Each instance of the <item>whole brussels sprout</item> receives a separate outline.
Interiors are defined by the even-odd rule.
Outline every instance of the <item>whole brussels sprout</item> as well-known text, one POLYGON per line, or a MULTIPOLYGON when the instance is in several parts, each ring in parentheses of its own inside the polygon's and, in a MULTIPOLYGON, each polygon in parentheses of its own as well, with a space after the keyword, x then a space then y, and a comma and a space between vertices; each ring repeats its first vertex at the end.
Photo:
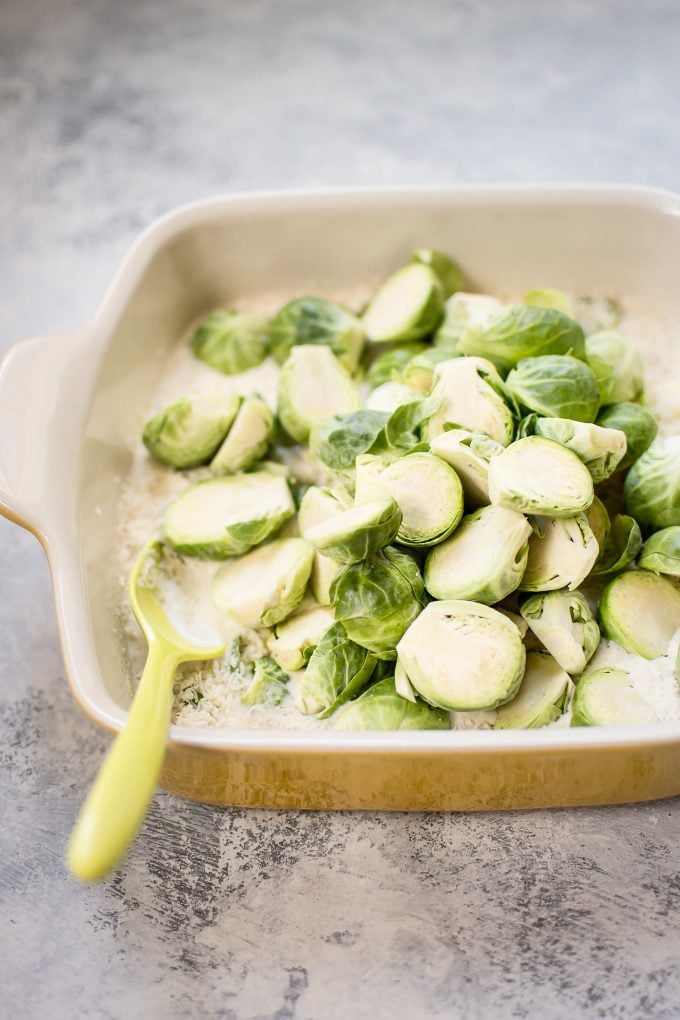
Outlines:
POLYGON ((672 637, 680 626, 680 593, 673 583, 657 574, 642 570, 628 570, 612 579, 602 593, 599 609, 602 628, 605 635, 631 653, 650 659, 667 655, 672 637))
POLYGON ((383 283, 366 308, 362 317, 362 325, 369 339, 374 342, 386 342, 418 340, 432 333, 438 326, 443 314, 443 288, 438 276, 431 268, 416 261, 399 270, 383 283))
POLYGON ((439 409, 429 419, 426 436, 430 441, 446 429, 447 422, 474 432, 484 433, 505 447, 512 441, 514 429, 513 413, 493 385, 501 381, 493 366, 483 359, 468 357, 445 361, 436 366, 433 393, 440 401, 439 409))
POLYGON ((538 532, 530 537, 526 570, 519 586, 521 591, 549 591, 567 587, 572 591, 579 586, 592 570, 599 553, 599 547, 584 514, 578 514, 571 518, 556 519, 538 516, 534 520, 538 532))
POLYGON ((427 600, 421 575, 415 560, 408 554, 389 546, 367 560, 346 567, 338 573, 331 584, 330 597, 337 621, 342 623, 351 639, 374 653, 379 658, 393 659, 395 646, 404 632, 420 612, 427 600))
POLYGON ((548 355, 522 359, 506 378, 506 386, 515 399, 523 406, 544 416, 570 419, 581 422, 595 422, 600 402, 599 389, 595 376, 588 364, 566 355, 548 355))
POLYGON ((489 492, 492 503, 521 512, 552 517, 569 517, 588 508, 594 499, 593 481, 587 469, 578 457, 564 446, 538 436, 531 436, 515 441, 500 454, 490 460, 488 472, 489 492))
POLYGON ((270 627, 290 616, 302 600, 312 568, 313 548, 301 538, 284 538, 276 540, 222 566, 215 576, 213 584, 213 598, 218 608, 240 622, 245 627, 254 629, 264 626, 270 627))
POLYGON ((267 404, 259 397, 255 395, 244 398, 233 424, 210 464, 212 474, 226 474, 248 469, 265 455, 271 442, 274 430, 274 416, 267 404))
POLYGON ((658 718, 653 709, 642 699, 633 686, 628 673, 624 670, 612 668, 600 668, 582 677, 577 684, 573 701, 571 725, 575 727, 585 726, 637 725, 657 722, 658 718))
POLYGON ((374 684, 356 699, 345 705, 332 717, 331 728, 348 731, 357 730, 399 730, 450 729, 449 713, 431 707, 421 701, 412 702, 401 696, 396 690, 394 678, 388 677, 374 684))
POLYGON ((522 579, 527 561, 529 537, 532 533, 531 526, 522 514, 495 506, 487 506, 465 517, 453 535, 430 552, 426 560, 424 573, 425 587, 434 598, 443 599, 469 600, 489 604, 499 602, 517 588, 522 579))
POLYGON ((231 375, 243 372, 260 364, 268 354, 269 344, 267 321, 262 315, 227 310, 214 312, 202 320, 192 336, 191 347, 194 354, 201 360, 224 374, 231 375))
POLYGON ((527 653, 525 674, 518 693, 513 700, 498 708, 493 729, 519 729, 538 728, 549 725, 559 719, 565 710, 573 694, 574 686, 567 672, 546 651, 532 650, 527 653))
POLYGON ((286 361, 293 347, 299 345, 326 345, 343 365, 352 373, 356 371, 364 343, 364 334, 359 320, 350 311, 335 303, 316 297, 304 297, 290 301, 278 312, 268 325, 272 354, 281 365, 286 361))
POLYGON ((348 372, 327 346, 300 345, 293 348, 282 368, 278 385, 278 415, 283 426, 290 436, 300 442, 307 441, 311 428, 318 422, 332 415, 351 412, 359 409, 361 405, 359 394, 348 372))
POLYGON ((580 675, 599 645, 600 631, 597 623, 594 619, 588 602, 579 591, 556 590, 531 596, 522 603, 520 610, 522 616, 536 636, 563 670, 572 675, 580 675))
POLYGON ((245 705, 264 705, 272 708, 280 705, 287 695, 288 674, 270 657, 262 657, 254 661, 254 676, 247 690, 241 697, 241 703, 245 705))
POLYGON ((236 415, 240 398, 231 395, 221 399, 183 398, 154 415, 145 425, 142 436, 144 444, 150 453, 159 461, 181 470, 192 468, 207 463, 223 441, 236 415))
POLYGON ((489 503, 488 479, 488 465, 491 459, 503 452, 504 447, 484 434, 471 432, 464 429, 452 428, 435 437, 430 444, 431 452, 444 460, 454 468, 462 483, 466 502, 469 506, 481 506, 489 503))
POLYGON ((624 496, 627 510, 644 528, 657 529, 680 524, 680 435, 657 438, 648 449, 631 467, 624 484, 624 496))
POLYGON ((597 424, 603 427, 620 430, 626 435, 627 445, 626 453, 619 463, 618 469, 623 470, 631 466, 650 446, 656 437, 658 429, 657 421, 650 411, 636 403, 624 402, 603 408, 597 418, 597 424))
POLYGON ((415 356, 422 353, 428 349, 427 344, 420 342, 396 343, 372 361, 366 375, 366 382, 373 388, 388 382, 398 382, 407 363, 415 356))
POLYGON ((582 328, 576 321, 555 308, 544 308, 518 304, 509 307, 496 315, 485 325, 471 324, 465 331, 458 346, 462 353, 487 358, 502 370, 511 369, 522 361, 543 356, 571 355, 575 358, 583 358, 585 350, 585 341, 582 328))
POLYGON ((299 687, 298 706, 301 712, 306 715, 314 714, 324 718, 330 715, 345 702, 357 696, 367 685, 375 668, 377 659, 364 648, 349 639, 342 623, 335 623, 323 635, 314 649, 299 687))
POLYGON ((412 262, 419 263, 428 267, 437 275, 441 284, 444 298, 448 298, 457 291, 461 291, 465 285, 465 277, 460 267, 451 259, 441 252, 431 249, 416 249, 412 255, 412 262))
POLYGON ((466 328, 471 325, 485 327, 504 307, 499 300, 491 296, 482 294, 458 292, 447 300, 444 307, 444 319, 434 337, 435 346, 449 353, 449 357, 458 356, 458 344, 466 328))
POLYGON ((675 525, 661 530, 653 534, 644 544, 638 561, 641 568, 676 577, 680 577, 680 526, 675 525))
POLYGON ((603 427, 595 424, 550 417, 540 417, 532 413, 520 426, 521 435, 538 435, 557 442, 571 450, 579 457, 588 469, 595 483, 599 483, 612 475, 625 454, 627 441, 623 431, 603 427))
POLYGON ((641 356, 636 348, 621 334, 612 330, 603 330, 587 336, 585 344, 585 356, 596 377, 600 390, 601 405, 609 405, 621 402, 636 401, 643 393, 643 368, 641 356))
POLYGON ((402 514, 397 502, 391 496, 382 496, 363 503, 358 504, 327 520, 306 529, 305 537, 317 551, 341 564, 352 564, 365 559, 389 544, 396 536, 401 524, 402 514))
POLYGON ((448 600, 430 603, 410 626, 397 645, 398 660, 418 694, 432 706, 457 711, 468 711, 492 709, 512 699, 518 691, 525 669, 525 651, 517 627, 503 615, 490 607, 467 601, 448 600))

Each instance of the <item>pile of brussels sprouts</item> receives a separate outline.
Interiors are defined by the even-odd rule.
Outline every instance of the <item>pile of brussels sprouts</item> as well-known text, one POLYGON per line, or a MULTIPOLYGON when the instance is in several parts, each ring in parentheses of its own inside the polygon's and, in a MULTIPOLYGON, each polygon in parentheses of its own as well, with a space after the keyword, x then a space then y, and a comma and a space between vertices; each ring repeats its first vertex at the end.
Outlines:
POLYGON ((495 729, 547 726, 572 705, 573 726, 637 722, 655 718, 622 669, 587 669, 603 633, 624 649, 649 659, 667 654, 680 617, 680 436, 657 438, 657 422, 645 404, 640 354, 616 329, 613 310, 586 336, 576 317, 589 311, 559 291, 533 290, 522 303, 505 305, 493 297, 468 292, 459 266, 436 251, 420 250, 381 286, 361 315, 316 296, 290 301, 269 321, 255 314, 218 311, 201 322, 191 341, 194 355, 221 373, 241 373, 271 355, 280 365, 276 414, 259 395, 182 399, 151 418, 142 437, 153 457, 175 469, 203 468, 164 512, 163 538, 179 555, 224 561, 214 576, 212 595, 217 606, 246 629, 265 630, 269 655, 247 665, 253 678, 242 699, 247 704, 279 705, 288 694, 289 673, 304 669, 295 691, 297 708, 341 729, 448 729, 452 713, 495 710, 495 729), (304 486, 287 468, 289 448, 296 446, 327 484, 304 486))

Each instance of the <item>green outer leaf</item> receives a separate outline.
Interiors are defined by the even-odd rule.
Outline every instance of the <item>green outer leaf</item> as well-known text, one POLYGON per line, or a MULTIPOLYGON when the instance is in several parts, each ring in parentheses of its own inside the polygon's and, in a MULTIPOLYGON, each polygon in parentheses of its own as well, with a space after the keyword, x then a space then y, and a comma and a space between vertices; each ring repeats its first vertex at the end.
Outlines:
POLYGON ((160 462, 181 470, 189 469, 207 463, 220 445, 232 424, 239 405, 238 398, 225 398, 223 405, 196 398, 185 397, 161 410, 146 423, 142 436, 143 443, 151 454, 160 462))
POLYGON ((635 560, 642 546, 642 538, 639 526, 633 518, 626 515, 618 514, 613 519, 604 548, 593 569, 592 574, 596 576, 617 572, 622 570, 635 560))
POLYGON ((546 355, 571 355, 583 359, 585 351, 585 340, 583 330, 575 320, 554 308, 543 308, 519 304, 511 307, 498 315, 485 327, 471 326, 466 329, 459 343, 459 350, 463 353, 487 358, 502 369, 510 369, 523 359, 546 355))
POLYGON ((345 730, 392 730, 449 729, 451 725, 449 713, 442 710, 433 708, 422 701, 412 702, 402 697, 396 692, 394 677, 386 677, 373 685, 358 698, 344 707, 334 717, 330 728, 345 730))
POLYGON ((641 568, 676 577, 680 577, 680 526, 675 525, 661 530, 655 533, 645 542, 637 562, 641 568))
POLYGON ((271 657, 262 657, 254 661, 254 677, 246 692, 241 697, 241 703, 247 705, 266 705, 272 707, 279 706, 288 693, 287 688, 289 677, 271 657))
POLYGON ((395 539, 401 524, 402 514, 397 502, 389 495, 385 494, 378 498, 352 507, 329 520, 306 531, 306 537, 319 553, 333 559, 340 564, 349 564, 362 561, 378 551, 395 539), (359 513, 364 514, 363 519, 356 517, 359 513))
POLYGON ((278 311, 269 324, 269 334, 272 354, 281 365, 286 360, 293 346, 310 344, 328 346, 340 361, 352 372, 356 370, 365 339, 360 322, 349 310, 335 303, 316 297, 302 297, 291 301, 278 311))
POLYGON ((237 374, 260 364, 268 354, 269 342, 267 330, 267 320, 261 315, 228 310, 214 312, 203 319, 195 331, 191 340, 191 347, 194 354, 205 363, 227 375, 237 374))
POLYGON ((606 406, 624 401, 634 401, 640 398, 643 392, 643 368, 641 356, 633 344, 616 331, 603 329, 588 336, 585 343, 585 356, 597 379, 601 395, 601 403, 606 406))
POLYGON ((372 389, 387 382, 394 381, 401 381, 402 372, 409 361, 415 356, 429 349, 425 343, 414 341, 415 342, 396 343, 387 350, 382 351, 371 363, 367 371, 365 380, 372 389))
POLYGON ((599 390, 595 376, 589 366, 575 358, 565 355, 548 355, 540 357, 533 357, 520 360, 517 367, 510 372, 506 380, 506 386, 521 405, 548 417, 565 418, 583 422, 594 422, 599 408, 599 390))
POLYGON ((321 719, 330 715, 342 704, 358 695, 369 682, 377 661, 367 650, 350 640, 342 624, 336 622, 325 633, 319 641, 310 658, 299 688, 300 707, 304 714, 319 714, 321 719))
POLYGON ((388 445, 393 447, 410 446, 417 442, 415 431, 437 411, 441 403, 441 395, 433 393, 419 400, 410 401, 396 408, 392 413, 385 426, 385 438, 388 445))
POLYGON ((434 249, 416 249, 412 255, 412 261, 420 263, 427 266, 433 270, 439 279, 442 286, 444 298, 448 298, 454 293, 465 289, 466 281, 463 271, 457 263, 444 254, 434 249))
POLYGON ((656 437, 658 429, 658 424, 653 414, 647 409, 636 403, 623 402, 604 408, 598 415, 596 423, 604 427, 620 429, 626 435, 627 447, 626 453, 618 465, 618 471, 626 469, 632 465, 650 446, 656 437))
POLYGON ((329 467, 336 470, 352 468, 358 455, 368 452, 384 438, 384 429, 390 417, 388 412, 364 410, 359 410, 351 413, 334 415, 318 423, 311 431, 309 444, 311 452, 318 457, 329 467))
POLYGON ((638 459, 629 472, 624 483, 624 497, 627 510, 644 527, 654 530, 680 524, 680 435, 658 437, 645 453, 638 459))

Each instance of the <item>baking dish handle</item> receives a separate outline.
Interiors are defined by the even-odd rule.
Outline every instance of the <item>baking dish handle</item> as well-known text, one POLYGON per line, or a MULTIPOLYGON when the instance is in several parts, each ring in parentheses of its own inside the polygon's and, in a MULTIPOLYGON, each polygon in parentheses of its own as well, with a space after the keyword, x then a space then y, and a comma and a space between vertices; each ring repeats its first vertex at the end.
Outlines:
POLYGON ((67 441, 71 432, 82 429, 84 406, 89 390, 88 382, 92 358, 84 355, 90 338, 88 329, 45 335, 22 341, 11 347, 0 363, 0 513, 43 537, 45 516, 53 521, 64 505, 73 465, 64 463, 65 450, 76 448, 67 441))

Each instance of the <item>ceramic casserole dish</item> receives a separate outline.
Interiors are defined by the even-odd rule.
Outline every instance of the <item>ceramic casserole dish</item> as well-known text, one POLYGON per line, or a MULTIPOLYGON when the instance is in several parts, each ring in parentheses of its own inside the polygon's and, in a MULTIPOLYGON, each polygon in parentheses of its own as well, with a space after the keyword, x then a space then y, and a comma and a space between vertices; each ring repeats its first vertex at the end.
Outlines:
MULTIPOLYGON (((26 340, 10 350, 0 368, 0 511, 39 537, 49 557, 67 676, 75 700, 95 723, 113 732, 123 726, 130 695, 115 624, 121 589, 114 569, 118 491, 130 465, 129 437, 151 397, 164 355, 202 312, 265 291, 304 293, 311 279, 328 293, 383 276, 413 248, 425 244, 460 257, 477 287, 492 292, 520 292, 539 283, 575 292, 631 294, 643 298, 680 323, 680 197, 658 191, 605 186, 418 188, 234 195, 190 205, 164 216, 143 233, 124 261, 93 320, 78 330, 26 340)), ((180 795, 212 803, 289 808, 435 810, 517 808, 622 802, 663 797, 680 793, 680 721, 645 727, 378 733, 237 731, 172 726, 161 785, 180 795)))

